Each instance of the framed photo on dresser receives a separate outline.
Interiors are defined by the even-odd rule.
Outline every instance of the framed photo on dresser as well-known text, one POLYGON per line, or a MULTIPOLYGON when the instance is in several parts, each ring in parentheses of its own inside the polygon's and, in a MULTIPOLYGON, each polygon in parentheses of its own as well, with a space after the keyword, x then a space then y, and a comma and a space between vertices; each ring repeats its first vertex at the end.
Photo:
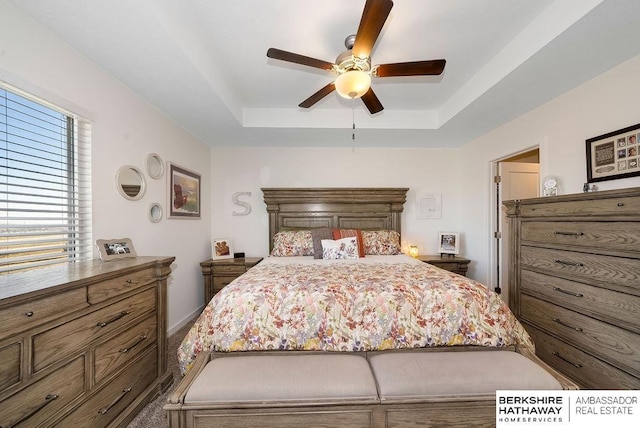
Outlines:
POLYGON ((443 254, 451 254, 455 255, 459 254, 460 240, 459 233, 455 232, 438 232, 438 253, 443 254))
POLYGON ((226 238, 217 238, 212 241, 212 259, 222 259, 233 258, 233 252, 231 243, 230 239, 226 238))

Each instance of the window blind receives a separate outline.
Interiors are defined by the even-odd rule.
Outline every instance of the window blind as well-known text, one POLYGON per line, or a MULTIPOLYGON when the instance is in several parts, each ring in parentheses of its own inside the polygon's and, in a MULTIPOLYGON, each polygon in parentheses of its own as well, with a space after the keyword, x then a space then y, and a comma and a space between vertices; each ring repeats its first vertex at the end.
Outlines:
POLYGON ((71 262, 92 257, 91 214, 91 127, 89 123, 74 115, 12 87, 0 85, 0 274, 36 268, 54 264, 71 262))

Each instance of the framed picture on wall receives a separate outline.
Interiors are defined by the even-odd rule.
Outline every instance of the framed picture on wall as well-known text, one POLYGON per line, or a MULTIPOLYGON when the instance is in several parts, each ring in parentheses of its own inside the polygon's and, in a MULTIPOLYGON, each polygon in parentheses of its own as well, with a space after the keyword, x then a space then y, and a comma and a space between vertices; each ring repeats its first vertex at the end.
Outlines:
POLYGON ((416 195, 416 219, 433 219, 442 217, 442 193, 422 193, 416 195))
POLYGON ((201 176, 196 173, 169 162, 168 173, 168 193, 169 197, 168 206, 169 210, 168 218, 186 218, 199 219, 201 207, 201 176))
POLYGON ((586 140, 587 174, 587 183, 625 178, 640 175, 639 156, 640 124, 631 126, 586 140))
POLYGON ((438 253, 443 254, 452 254, 456 255, 459 254, 460 242, 459 233, 455 232, 438 232, 438 253))

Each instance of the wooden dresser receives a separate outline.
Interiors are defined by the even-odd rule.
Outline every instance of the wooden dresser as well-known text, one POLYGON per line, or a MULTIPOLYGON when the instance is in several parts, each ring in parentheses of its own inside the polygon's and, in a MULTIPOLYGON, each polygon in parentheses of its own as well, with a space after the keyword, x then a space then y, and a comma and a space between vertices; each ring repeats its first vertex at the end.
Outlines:
POLYGON ((509 266, 510 306, 534 339, 539 357, 586 388, 597 389, 640 389, 640 187, 620 190, 607 191, 505 202, 510 227, 509 266))
POLYGON ((470 261, 471 260, 453 255, 419 255, 416 259, 431 264, 442 269, 456 273, 465 277, 466 275, 470 261))
POLYGON ((137 257, 106 262, 94 260, 0 277, 0 427, 27 426, 95 427, 125 426, 145 405, 170 386, 173 377, 167 370, 166 319, 166 286, 173 258, 137 257))
POLYGON ((260 257, 248 257, 246 258, 239 258, 219 259, 215 260, 211 259, 204 261, 200 263, 204 280, 205 305, 211 300, 214 295, 236 278, 244 273, 264 259, 260 257))

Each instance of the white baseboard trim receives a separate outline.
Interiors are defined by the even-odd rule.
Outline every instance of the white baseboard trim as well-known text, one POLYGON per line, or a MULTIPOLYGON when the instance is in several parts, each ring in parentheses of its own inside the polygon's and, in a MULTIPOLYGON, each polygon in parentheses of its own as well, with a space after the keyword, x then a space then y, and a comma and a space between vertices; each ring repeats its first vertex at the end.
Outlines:
POLYGON ((204 305, 198 308, 190 314, 168 330, 167 335, 167 336, 171 336, 181 328, 191 322, 197 316, 201 313, 204 308, 204 305))

